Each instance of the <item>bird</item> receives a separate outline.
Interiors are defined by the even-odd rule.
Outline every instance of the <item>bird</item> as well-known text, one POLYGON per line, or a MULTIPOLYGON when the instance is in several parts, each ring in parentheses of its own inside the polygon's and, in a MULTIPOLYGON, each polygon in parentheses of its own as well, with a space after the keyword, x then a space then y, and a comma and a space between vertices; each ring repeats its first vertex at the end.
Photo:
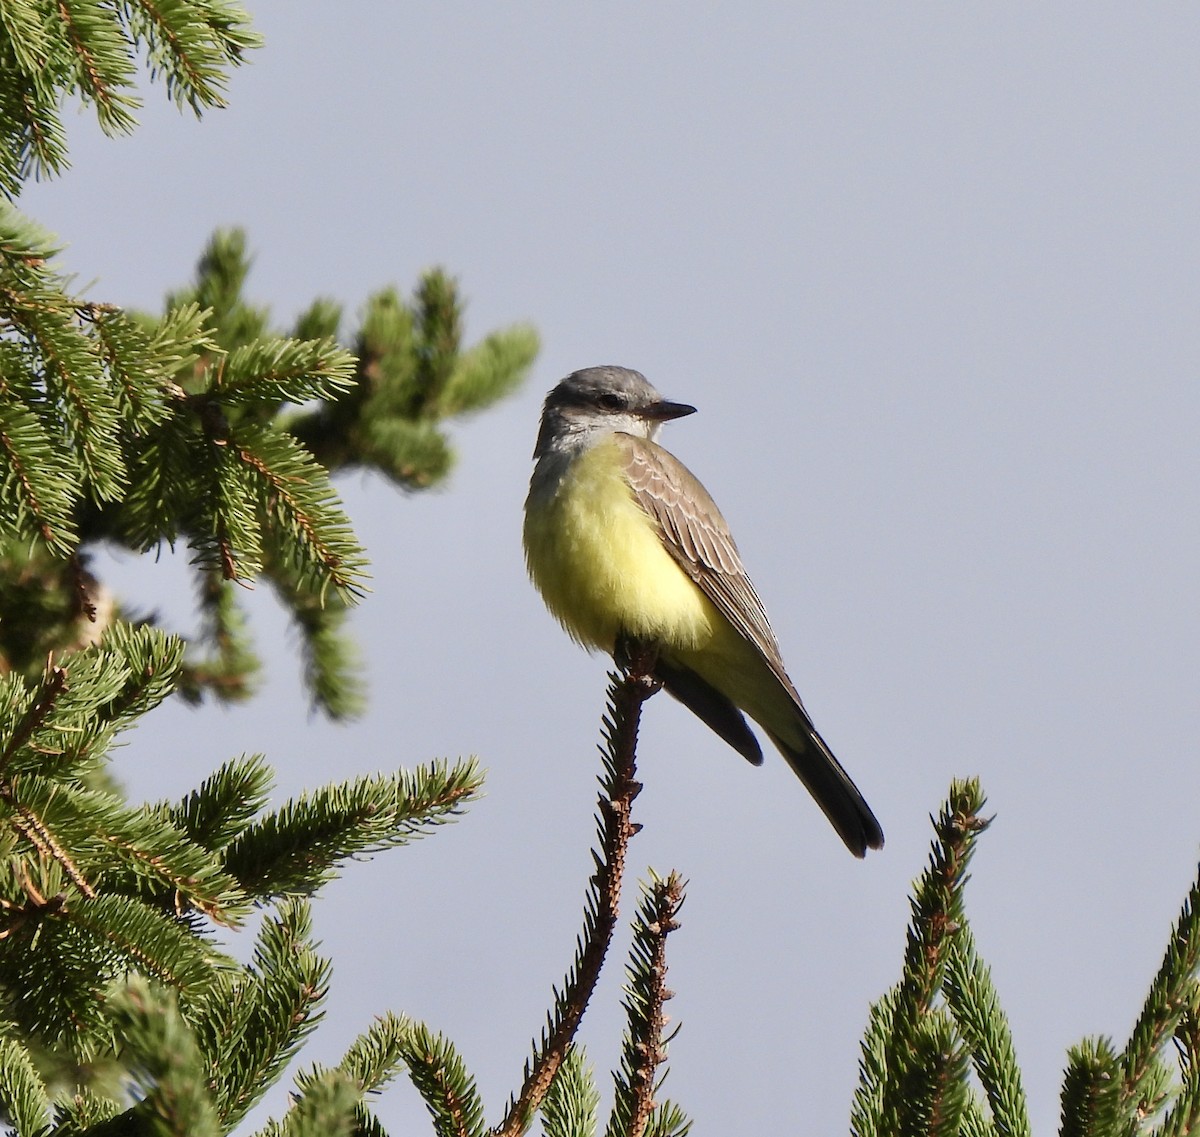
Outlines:
POLYGON ((652 646, 653 678, 751 764, 762 765, 763 751, 746 717, 756 722, 800 779, 850 851, 859 857, 884 845, 882 828, 864 798, 815 728, 786 669, 764 607, 748 575, 726 521, 698 479, 657 440, 664 423, 695 413, 694 406, 665 400, 640 372, 615 365, 577 370, 559 382, 545 398, 534 454, 535 463, 524 513, 523 541, 528 572, 549 610, 574 640, 587 648, 606 652, 621 664, 634 644, 652 646))

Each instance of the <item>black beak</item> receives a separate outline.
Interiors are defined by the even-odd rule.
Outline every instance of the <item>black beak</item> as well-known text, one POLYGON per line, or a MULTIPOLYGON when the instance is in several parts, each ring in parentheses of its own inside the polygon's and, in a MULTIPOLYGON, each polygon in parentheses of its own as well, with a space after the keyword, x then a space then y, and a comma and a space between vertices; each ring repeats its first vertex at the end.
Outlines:
POLYGON ((693 406, 664 400, 649 405, 640 409, 638 413, 643 418, 656 421, 667 421, 679 418, 695 413, 697 409, 693 406))

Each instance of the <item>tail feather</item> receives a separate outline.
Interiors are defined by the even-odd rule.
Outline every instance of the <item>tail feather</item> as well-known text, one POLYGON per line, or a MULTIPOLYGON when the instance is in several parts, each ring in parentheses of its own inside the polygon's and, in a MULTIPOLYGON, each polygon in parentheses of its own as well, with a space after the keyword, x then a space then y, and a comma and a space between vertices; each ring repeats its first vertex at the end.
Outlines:
MULTIPOLYGON (((720 659, 721 667, 706 670, 723 681, 721 689, 691 664, 660 650, 653 670, 665 689, 754 766, 763 762, 761 747, 745 716, 755 720, 782 754, 854 856, 862 858, 868 849, 881 849, 885 841, 881 826, 863 797, 814 726, 781 666, 775 670, 755 647, 742 639, 737 645, 746 649, 749 659, 737 657, 720 659)), ((619 662, 624 648, 619 643, 616 655, 619 662)))
POLYGON ((738 707, 693 671, 682 667, 674 666, 660 658, 655 665, 655 674, 669 693, 690 710, 734 749, 754 765, 761 765, 763 761, 761 747, 738 707))
POLYGON ((862 859, 868 849, 881 849, 885 841, 881 826, 862 795, 825 742, 804 715, 804 735, 799 745, 783 739, 770 730, 766 732, 815 800, 851 852, 862 859))

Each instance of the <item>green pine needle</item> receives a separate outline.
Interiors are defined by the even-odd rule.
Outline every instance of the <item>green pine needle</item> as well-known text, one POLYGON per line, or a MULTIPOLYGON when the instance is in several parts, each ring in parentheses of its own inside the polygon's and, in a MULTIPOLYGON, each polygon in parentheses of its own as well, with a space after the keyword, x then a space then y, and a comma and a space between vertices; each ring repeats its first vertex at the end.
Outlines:
POLYGON ((475 760, 461 760, 452 765, 442 761, 391 775, 365 776, 348 783, 312 791, 253 823, 228 847, 225 860, 227 871, 240 881, 249 894, 261 899, 286 895, 310 895, 324 882, 334 877, 341 862, 407 843, 458 817, 466 805, 479 794, 483 777, 475 760))
POLYGON ((963 923, 952 937, 943 990, 948 1007, 970 1048, 976 1072, 985 1091, 998 1137, 1032 1137, 1028 1108, 1009 1026, 987 967, 978 957, 970 927, 963 923))
POLYGON ((304 903, 288 902, 280 905, 260 930, 252 963, 239 972, 222 975, 218 984, 188 998, 185 1009, 204 1053, 217 1098, 218 1112, 227 1126, 233 1127, 262 1097, 284 1069, 305 1038, 319 1023, 330 977, 330 963, 316 952, 311 935, 311 913, 304 903))
POLYGON ((422 1024, 414 1023, 404 1035, 402 1050, 411 1081, 420 1094, 430 1112, 436 1137, 484 1137, 486 1130, 483 1107, 474 1082, 453 1044, 441 1035, 432 1033, 422 1024))
POLYGON ((1061 1120, 1060 1137, 1109 1137, 1124 1130, 1120 1125, 1122 1080, 1119 1059, 1108 1038, 1086 1039, 1070 1050, 1061 1095, 1061 1120))
POLYGON ((260 754, 227 762, 176 806, 160 806, 170 823, 192 841, 213 852, 221 850, 242 833, 268 800, 274 776, 260 754))
POLYGON ((584 1049, 577 1044, 572 1044, 568 1049, 541 1106, 544 1137, 595 1137, 597 1132, 600 1095, 584 1049))
POLYGON ((283 1137, 354 1137, 356 1113, 360 1103, 360 1096, 351 1078, 340 1071, 328 1070, 305 1084, 285 1117, 282 1129, 283 1137))
POLYGON ((38 1137, 48 1124, 50 1103, 47 1089, 35 1065, 34 1058, 17 1038, 0 1037, 0 1114, 10 1119, 16 1137, 38 1137))
POLYGON ((261 338, 232 352, 217 370, 210 388, 212 395, 225 407, 246 406, 269 406, 285 402, 299 404, 312 400, 330 400, 338 397, 354 384, 355 358, 330 339, 300 340, 277 338, 261 338))
POLYGON ((634 937, 627 969, 627 981, 623 1003, 627 1018, 620 1068, 614 1075, 614 1103, 605 1137, 622 1137, 643 1133, 653 1107, 653 1093, 662 1082, 657 1071, 665 1061, 667 1048, 666 1015, 662 1006, 672 995, 665 987, 666 973, 665 948, 667 936, 678 927, 677 917, 684 898, 684 881, 673 872, 663 879, 652 873, 649 884, 642 883, 642 896, 634 921, 634 937))
POLYGON ((140 976, 133 976, 109 996, 107 1005, 131 1072, 137 1081, 141 1100, 133 1109, 128 1131, 192 1137, 220 1137, 223 1133, 208 1083, 208 1070, 194 1034, 181 1015, 173 993, 154 987, 140 976))
POLYGON ((1165 1048, 1175 1034, 1191 1005, 1197 969, 1200 965, 1200 879, 1193 883, 1171 935, 1165 955, 1121 1059, 1124 1070, 1123 1098, 1127 1106, 1132 1105, 1140 1116, 1153 1115, 1164 1103, 1167 1095, 1166 1078, 1160 1059, 1165 1048))
POLYGON ((665 1100, 652 1113, 646 1131, 645 1137, 687 1137, 692 1128, 692 1122, 677 1104, 669 1100, 665 1100))

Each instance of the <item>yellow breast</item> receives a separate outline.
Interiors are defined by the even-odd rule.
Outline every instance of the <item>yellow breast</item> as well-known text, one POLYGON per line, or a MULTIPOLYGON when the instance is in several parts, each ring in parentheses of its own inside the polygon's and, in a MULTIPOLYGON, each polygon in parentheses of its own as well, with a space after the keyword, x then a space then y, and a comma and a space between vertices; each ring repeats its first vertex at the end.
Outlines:
POLYGON ((695 649, 708 641, 719 618, 709 602, 668 553, 652 520, 638 505, 624 477, 622 453, 612 438, 598 443, 572 461, 551 496, 531 494, 526 509, 524 540, 529 572, 549 608, 574 638, 587 646, 611 652, 621 633, 684 649, 695 649))

